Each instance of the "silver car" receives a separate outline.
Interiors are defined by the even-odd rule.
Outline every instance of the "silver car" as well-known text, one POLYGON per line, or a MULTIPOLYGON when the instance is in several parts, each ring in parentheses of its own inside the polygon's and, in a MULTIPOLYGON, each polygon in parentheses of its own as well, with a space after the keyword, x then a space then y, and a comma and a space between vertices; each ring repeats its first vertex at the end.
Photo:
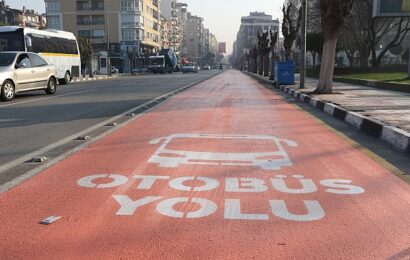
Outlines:
POLYGON ((54 94, 56 91, 56 80, 57 70, 55 66, 49 64, 41 57, 35 53, 25 52, 0 52, 0 79, 1 89, 0 98, 4 101, 11 101, 15 96, 15 94, 26 91, 39 90, 44 89, 47 94, 54 94))

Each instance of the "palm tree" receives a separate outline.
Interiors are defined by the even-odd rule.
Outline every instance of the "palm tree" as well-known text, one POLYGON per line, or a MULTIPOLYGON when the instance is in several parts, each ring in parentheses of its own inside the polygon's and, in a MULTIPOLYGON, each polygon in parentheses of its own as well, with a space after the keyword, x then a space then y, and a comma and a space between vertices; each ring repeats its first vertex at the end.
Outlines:
POLYGON ((353 0, 320 0, 321 17, 324 36, 324 43, 322 60, 319 80, 318 85, 314 93, 319 94, 329 94, 332 92, 332 88, 334 69, 335 57, 337 45, 337 37, 339 32, 343 26, 345 17, 350 14, 353 4, 353 0))

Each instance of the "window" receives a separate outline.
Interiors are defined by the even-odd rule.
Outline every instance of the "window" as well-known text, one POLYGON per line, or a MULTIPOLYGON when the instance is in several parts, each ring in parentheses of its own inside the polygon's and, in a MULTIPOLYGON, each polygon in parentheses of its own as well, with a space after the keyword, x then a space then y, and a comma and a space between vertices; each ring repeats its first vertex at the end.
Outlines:
POLYGON ((100 0, 93 0, 91 3, 91 9, 94 10, 104 10, 104 1, 100 0))
POLYGON ((12 32, 4 32, 0 33, 0 51, 25 51, 23 29, 12 32))
POLYGON ((104 25, 105 23, 104 15, 92 15, 91 19, 91 23, 94 25, 104 25))
POLYGON ((60 2, 48 2, 44 3, 46 4, 46 13, 60 12, 61 6, 60 2))
POLYGON ((139 9, 139 2, 136 0, 122 0, 121 3, 121 10, 124 11, 138 11, 139 9))
POLYGON ((38 55, 29 53, 28 55, 31 61, 32 67, 36 67, 45 66, 47 65, 47 63, 44 59, 39 56, 38 55))
POLYGON ((77 8, 78 11, 90 10, 90 5, 88 1, 78 1, 76 2, 77 8))
POLYGON ((48 52, 47 51, 47 44, 45 36, 37 34, 29 34, 27 35, 31 38, 32 44, 32 51, 36 53, 48 52))
POLYGON ((78 30, 78 34, 79 38, 90 38, 91 36, 91 31, 89 30, 78 30))
POLYGON ((125 41, 134 41, 139 39, 139 30, 135 29, 122 29, 122 40, 125 41))
POLYGON ((93 38, 102 38, 106 35, 105 34, 104 30, 103 30, 97 29, 99 30, 93 30, 93 35, 92 33, 93 38))
POLYGON ((91 23, 91 16, 87 15, 78 15, 77 18, 77 25, 90 25, 91 23))
POLYGON ((18 65, 22 65, 23 63, 25 64, 24 68, 30 68, 31 66, 31 62, 27 54, 21 54, 17 59, 16 64, 18 65))

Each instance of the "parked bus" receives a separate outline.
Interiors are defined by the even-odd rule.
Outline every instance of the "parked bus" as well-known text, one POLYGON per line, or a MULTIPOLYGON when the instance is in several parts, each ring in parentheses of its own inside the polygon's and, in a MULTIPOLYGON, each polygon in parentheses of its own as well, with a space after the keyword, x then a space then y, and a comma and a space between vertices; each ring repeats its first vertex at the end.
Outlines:
POLYGON ((37 53, 50 63, 56 66, 57 70, 57 76, 60 84, 67 84, 71 81, 72 77, 79 77, 81 66, 80 54, 76 38, 73 33, 69 32, 54 30, 40 30, 15 26, 2 26, 0 29, 0 51, 24 51, 37 53))

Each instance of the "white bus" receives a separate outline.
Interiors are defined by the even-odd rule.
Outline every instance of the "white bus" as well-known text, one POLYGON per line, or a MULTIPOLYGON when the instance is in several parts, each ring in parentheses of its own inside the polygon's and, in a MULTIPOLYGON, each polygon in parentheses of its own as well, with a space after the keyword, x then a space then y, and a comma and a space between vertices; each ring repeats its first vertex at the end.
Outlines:
POLYGON ((57 67, 57 74, 60 84, 67 84, 71 81, 72 77, 79 77, 81 66, 80 54, 76 38, 73 33, 69 32, 54 30, 40 30, 15 26, 0 26, 0 51, 25 51, 37 53, 50 63, 57 67))

